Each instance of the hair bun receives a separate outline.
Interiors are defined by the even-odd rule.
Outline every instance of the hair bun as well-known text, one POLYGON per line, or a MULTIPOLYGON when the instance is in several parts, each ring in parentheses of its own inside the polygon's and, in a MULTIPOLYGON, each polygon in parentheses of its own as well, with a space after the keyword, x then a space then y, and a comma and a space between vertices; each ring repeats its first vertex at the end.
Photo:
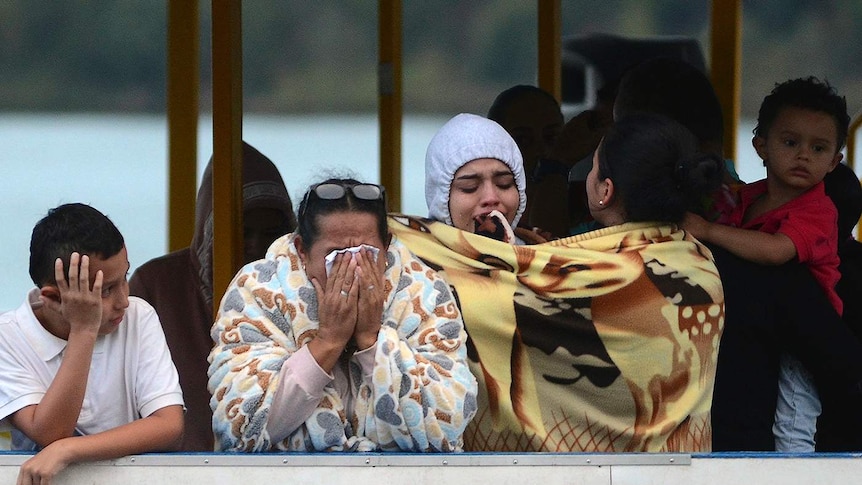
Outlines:
POLYGON ((696 153, 691 156, 681 159, 675 168, 674 178, 679 189, 686 193, 702 194, 706 191, 711 191, 718 187, 721 181, 724 169, 724 160, 714 154, 700 153, 696 153))

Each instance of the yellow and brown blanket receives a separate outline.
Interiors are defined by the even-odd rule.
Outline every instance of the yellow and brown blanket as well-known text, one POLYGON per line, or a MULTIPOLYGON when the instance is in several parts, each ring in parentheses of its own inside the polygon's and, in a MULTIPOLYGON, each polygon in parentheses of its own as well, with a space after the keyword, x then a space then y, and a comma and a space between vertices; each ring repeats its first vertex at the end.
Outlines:
POLYGON ((464 435, 466 451, 496 451, 695 452, 711 450, 710 410, 718 347, 724 319, 723 288, 709 250, 676 226, 647 223, 629 223, 539 245, 512 245, 459 230, 439 222, 405 216, 391 216, 389 228, 409 249, 441 274, 451 286, 461 307, 468 336, 468 363, 479 381, 479 411, 464 435))

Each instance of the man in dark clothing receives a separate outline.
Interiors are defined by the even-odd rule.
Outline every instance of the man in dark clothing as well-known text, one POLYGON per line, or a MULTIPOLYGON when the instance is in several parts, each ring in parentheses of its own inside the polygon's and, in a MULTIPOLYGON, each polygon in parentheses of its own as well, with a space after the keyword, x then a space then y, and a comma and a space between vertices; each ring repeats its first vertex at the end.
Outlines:
POLYGON ((747 262, 718 247, 713 247, 716 263, 725 285, 726 316, 724 332, 720 346, 712 411, 713 451, 773 451, 775 447, 772 427, 774 420, 778 381, 779 358, 783 350, 795 354, 813 374, 819 390, 829 389, 844 395, 859 396, 862 379, 862 346, 842 321, 809 271, 802 265, 793 262, 780 266, 765 266, 747 262))

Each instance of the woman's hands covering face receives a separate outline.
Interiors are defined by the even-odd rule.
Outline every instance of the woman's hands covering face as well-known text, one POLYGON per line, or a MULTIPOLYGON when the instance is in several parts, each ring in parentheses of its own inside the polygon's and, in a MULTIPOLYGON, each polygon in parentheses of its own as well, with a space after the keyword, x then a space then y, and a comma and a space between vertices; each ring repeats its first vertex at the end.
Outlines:
POLYGON ((346 346, 356 329, 359 288, 356 275, 357 262, 349 254, 340 254, 336 258, 331 271, 323 286, 316 278, 311 278, 317 294, 318 304, 319 328, 317 338, 342 348, 346 346))
POLYGON ((322 286, 317 279, 311 279, 318 296, 319 329, 317 338, 342 348, 346 347, 352 338, 359 350, 363 350, 375 344, 382 321, 384 290, 385 253, 375 260, 374 254, 364 248, 355 254, 344 253, 337 256, 326 282, 322 286))
POLYGON ((363 248, 355 257, 358 262, 356 281, 359 287, 358 310, 358 319, 354 336, 359 350, 363 350, 375 344, 379 330, 381 326, 385 291, 384 284, 385 258, 387 254, 383 253, 375 260, 373 253, 363 248))

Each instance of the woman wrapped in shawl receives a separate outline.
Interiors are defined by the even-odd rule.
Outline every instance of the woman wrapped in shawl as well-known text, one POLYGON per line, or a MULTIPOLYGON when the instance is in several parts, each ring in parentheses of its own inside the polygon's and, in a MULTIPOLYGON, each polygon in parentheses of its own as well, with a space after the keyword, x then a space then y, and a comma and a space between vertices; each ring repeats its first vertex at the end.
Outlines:
POLYGON ((233 280, 222 301, 212 333, 215 346, 210 355, 209 384, 217 449, 240 451, 290 450, 295 451, 460 451, 463 432, 476 410, 476 382, 466 363, 465 333, 461 316, 448 285, 388 233, 384 188, 347 179, 331 179, 310 187, 299 208, 298 231, 274 241, 263 260, 246 265, 233 280))
MULTIPOLYGON (((586 183, 591 214, 604 228, 577 236, 533 245, 513 245, 457 228, 455 211, 476 191, 462 193, 456 171, 472 158, 493 158, 512 168, 508 180, 519 180, 518 164, 501 158, 507 153, 487 151, 474 130, 488 125, 475 120, 471 133, 463 115, 450 121, 430 143, 426 160, 426 197, 432 219, 390 217, 390 230, 414 252, 438 271, 455 290, 468 334, 468 361, 479 381, 478 413, 463 435, 467 451, 709 451, 711 444, 710 410, 718 346, 724 318, 724 292, 709 250, 676 226, 686 211, 720 180, 720 159, 698 154, 693 136, 675 122, 653 115, 633 115, 620 121, 601 143, 586 183)), ((477 201, 478 213, 494 208, 505 214, 507 194, 477 201)), ((514 219, 524 210, 523 192, 501 185, 496 190, 514 192, 521 197, 514 219)), ((505 146, 510 143, 488 127, 484 136, 505 146)))

